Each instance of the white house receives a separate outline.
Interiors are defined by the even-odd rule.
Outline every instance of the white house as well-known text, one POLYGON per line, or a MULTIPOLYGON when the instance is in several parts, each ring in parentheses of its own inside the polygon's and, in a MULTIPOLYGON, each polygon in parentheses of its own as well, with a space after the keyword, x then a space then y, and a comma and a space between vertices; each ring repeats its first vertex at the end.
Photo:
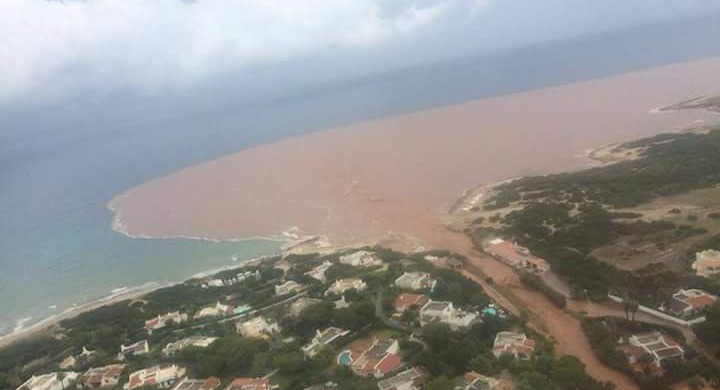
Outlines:
POLYGON ((352 351, 344 351, 338 356, 350 356, 351 362, 351 368, 354 373, 363 377, 372 376, 376 378, 382 378, 391 373, 399 369, 403 364, 402 358, 398 355, 399 347, 397 340, 393 339, 376 339, 369 348, 362 352, 357 358, 353 358, 352 351))
POLYGON ((523 333, 518 333, 506 331, 497 333, 493 345, 493 353, 496 358, 507 354, 512 356, 516 359, 527 360, 532 356, 535 346, 534 340, 530 339, 523 333))
POLYGON ((466 373, 459 382, 458 386, 454 389, 459 390, 492 390, 496 388, 501 382, 500 380, 482 375, 476 372, 472 371, 466 373))
POLYGON ((235 277, 224 279, 212 279, 207 282, 206 287, 218 287, 231 286, 237 284, 246 280, 250 278, 260 279, 262 274, 257 270, 255 271, 246 271, 238 273, 235 277))
POLYGON ((278 324, 261 316, 259 316, 243 322, 236 323, 236 329, 243 337, 250 338, 266 338, 280 332, 280 328, 278 324))
POLYGON ((334 264, 328 261, 325 261, 321 264, 304 274, 307 275, 321 282, 326 282, 325 272, 334 264))
POLYGON ((286 295, 297 292, 302 290, 303 286, 296 282, 291 280, 289 280, 281 284, 275 286, 275 292, 276 296, 281 296, 286 295))
POLYGON ((17 390, 61 390, 69 388, 74 381, 78 378, 78 374, 74 372, 63 372, 62 381, 59 373, 51 373, 37 376, 33 376, 17 388, 17 390))
POLYGON ((230 316, 234 314, 234 306, 222 304, 218 301, 215 306, 211 306, 203 308, 199 312, 194 315, 194 319, 211 318, 223 317, 230 316))
POLYGON ((646 354, 650 355, 655 365, 660 367, 663 360, 671 358, 684 358, 684 350, 673 340, 662 333, 657 331, 631 336, 628 340, 630 345, 641 348, 645 351, 646 354))
POLYGON ((707 250, 696 253, 696 259, 692 265, 692 269, 695 270, 697 275, 710 278, 720 274, 720 251, 714 250, 707 250))
POLYGON ((126 390, 132 390, 147 385, 155 386, 163 388, 167 388, 174 384, 177 381, 185 376, 186 368, 175 365, 159 365, 136 371, 130 374, 128 381, 123 388, 126 390))
POLYGON ((168 357, 174 355, 176 352, 189 347, 207 348, 211 344, 219 338, 216 337, 192 336, 176 341, 172 343, 168 343, 162 351, 163 356, 168 357))
POLYGON ((120 378, 126 366, 123 364, 114 364, 101 367, 89 368, 79 379, 79 386, 85 389, 90 389, 104 387, 115 386, 119 384, 120 378))
POLYGON ((148 344, 147 340, 142 340, 127 346, 121 343, 120 351, 117 357, 117 359, 121 361, 126 359, 129 356, 138 355, 142 355, 146 354, 150 352, 149 344, 148 344))
POLYGON ((357 291, 364 291, 367 287, 366 283, 360 279, 356 278, 350 278, 348 279, 340 279, 336 281, 330 286, 326 292, 326 295, 333 294, 342 294, 347 291, 353 289, 357 291))
POLYGON ((683 318, 689 318, 700 314, 717 300, 717 297, 702 290, 698 289, 681 289, 675 293, 667 304, 667 307, 662 308, 671 314, 683 318))
POLYGON ((369 267, 383 264, 382 262, 373 252, 365 251, 358 251, 353 253, 342 256, 339 258, 339 262, 343 264, 349 265, 355 267, 369 267))
POLYGON ((452 330, 456 330, 470 326, 480 320, 478 313, 469 312, 459 309, 455 309, 452 302, 433 301, 431 300, 421 307, 419 312, 421 325, 423 326, 433 322, 439 322, 448 325, 452 330))
POLYGON ((145 322, 145 327, 146 331, 150 334, 155 330, 161 329, 167 326, 169 323, 178 324, 188 321, 188 315, 184 313, 181 314, 178 310, 174 312, 169 313, 162 315, 158 315, 157 317, 150 319, 145 322))
POLYGON ((81 353, 76 356, 71 355, 66 357, 62 362, 58 365, 61 370, 68 370, 74 367, 79 364, 87 363, 95 355, 95 351, 88 350, 86 347, 83 347, 81 353))
POLYGON ((425 376, 423 371, 417 367, 413 367, 387 379, 378 382, 378 386, 379 390, 421 390, 423 385, 425 376))
POLYGON ((265 378, 235 378, 224 390, 276 390, 279 386, 275 385, 265 378))
POLYGON ((306 356, 311 358, 315 356, 319 351, 328 346, 333 342, 338 339, 345 336, 350 333, 349 331, 335 327, 329 327, 322 331, 316 329, 316 334, 309 343, 302 347, 302 351, 306 356))
POLYGON ((214 377, 210 377, 206 379, 194 379, 184 378, 180 381, 176 383, 172 390, 214 390, 219 389, 222 381, 218 378, 214 377))
POLYGON ((414 291, 426 289, 433 289, 436 284, 436 280, 432 278, 429 273, 421 272, 405 272, 402 276, 398 277, 395 281, 395 285, 401 289, 414 290, 414 291))

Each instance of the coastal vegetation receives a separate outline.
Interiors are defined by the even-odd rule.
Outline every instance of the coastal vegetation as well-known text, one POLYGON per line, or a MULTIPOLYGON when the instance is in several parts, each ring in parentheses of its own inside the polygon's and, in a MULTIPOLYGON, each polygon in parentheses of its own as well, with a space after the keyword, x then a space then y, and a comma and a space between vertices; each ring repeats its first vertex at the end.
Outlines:
MULTIPOLYGON (((692 200, 693 191, 713 191, 720 183, 720 129, 716 128, 704 133, 684 133, 664 134, 615 146, 611 153, 637 156, 616 163, 574 172, 522 178, 497 185, 483 206, 483 215, 474 217, 475 223, 466 231, 478 247, 488 237, 500 235, 510 237, 550 263, 552 270, 568 280, 574 296, 603 300, 609 292, 633 296, 644 302, 658 303, 679 287, 703 283, 690 275, 689 264, 685 259, 700 247, 718 247, 717 239, 720 228, 710 217, 670 207, 666 210, 659 206, 652 208, 647 205, 681 195, 692 200), (643 257, 648 260, 633 268, 624 264, 643 257)), ((710 290, 718 291, 717 283, 704 283, 714 285, 710 290)))

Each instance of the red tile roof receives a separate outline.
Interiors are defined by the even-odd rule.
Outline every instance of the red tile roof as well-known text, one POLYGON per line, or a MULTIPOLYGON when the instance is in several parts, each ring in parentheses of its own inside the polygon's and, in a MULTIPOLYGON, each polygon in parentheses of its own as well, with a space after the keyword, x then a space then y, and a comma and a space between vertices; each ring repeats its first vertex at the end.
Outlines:
POLYGON ((402 365, 402 360, 399 355, 393 354, 387 354, 377 365, 375 368, 376 371, 383 374, 387 374, 396 370, 402 365))
POLYGON ((270 390, 270 383, 267 379, 257 378, 236 378, 225 390, 270 390))
POLYGON ((219 378, 213 377, 209 377, 205 382, 202 387, 203 390, 211 390, 216 388, 220 385, 221 381, 219 378))
POLYGON ((423 305, 427 302, 427 298, 421 294, 400 294, 396 299, 394 304, 396 311, 400 312, 404 311, 414 305, 419 307, 423 305))
POLYGON ((712 305, 715 301, 712 296, 708 295, 703 295, 699 296, 690 298, 689 302, 693 309, 699 309, 712 305))

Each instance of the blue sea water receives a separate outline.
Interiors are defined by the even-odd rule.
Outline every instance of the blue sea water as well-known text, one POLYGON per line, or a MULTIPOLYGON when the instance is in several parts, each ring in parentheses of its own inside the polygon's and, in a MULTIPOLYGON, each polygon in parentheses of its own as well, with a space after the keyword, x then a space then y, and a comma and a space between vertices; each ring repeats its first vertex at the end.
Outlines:
POLYGON ((63 102, 40 112, 0 112, 0 335, 71 307, 103 297, 114 289, 151 282, 164 283, 185 279, 199 272, 234 264, 232 256, 242 260, 279 253, 280 241, 256 239, 224 243, 175 239, 132 239, 113 231, 107 202, 126 189, 202 161, 213 159, 248 147, 299 134, 371 118, 616 74, 670 63, 720 55, 720 24, 717 17, 681 25, 652 25, 629 31, 580 38, 572 41, 547 44, 385 73, 344 82, 259 97, 254 100, 224 92, 213 95, 131 99, 121 93, 94 103, 63 102))

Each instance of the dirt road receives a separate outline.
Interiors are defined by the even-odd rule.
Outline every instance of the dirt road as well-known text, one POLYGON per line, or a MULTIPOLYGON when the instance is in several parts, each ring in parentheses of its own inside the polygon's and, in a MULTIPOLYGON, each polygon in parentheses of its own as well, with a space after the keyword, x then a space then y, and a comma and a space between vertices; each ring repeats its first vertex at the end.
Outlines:
POLYGON ((467 237, 459 233, 447 231, 443 235, 438 232, 433 236, 433 244, 466 256, 468 261, 463 273, 470 277, 484 287, 489 296, 511 312, 517 314, 522 310, 527 312, 533 328, 542 331, 556 342, 556 351, 560 354, 574 355, 584 363, 589 374, 599 380, 612 382, 618 390, 638 390, 638 386, 626 375, 604 365, 595 355, 581 327, 580 321, 567 311, 557 308, 542 294, 527 289, 520 283, 517 273, 510 267, 494 259, 475 250, 467 237), (492 278, 492 283, 487 282, 486 277, 492 278))

